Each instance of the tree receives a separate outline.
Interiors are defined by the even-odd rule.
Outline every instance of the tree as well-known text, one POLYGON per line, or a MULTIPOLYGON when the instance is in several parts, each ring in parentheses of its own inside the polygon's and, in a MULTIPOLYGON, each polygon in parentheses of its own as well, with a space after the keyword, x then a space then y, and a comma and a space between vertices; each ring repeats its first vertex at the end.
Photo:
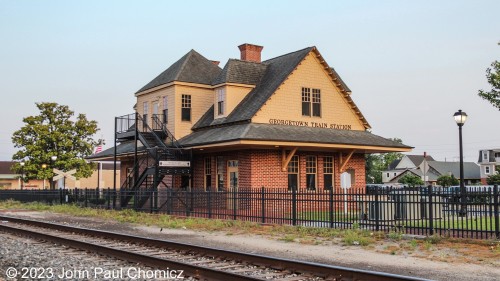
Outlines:
POLYGON ((491 64, 491 68, 488 68, 486 72, 487 81, 493 88, 489 91, 479 90, 478 95, 492 104, 492 105, 500 110, 500 61, 495 61, 491 64))
POLYGON ((409 185, 407 186, 414 187, 418 185, 423 185, 424 183, 422 179, 418 176, 411 173, 408 173, 400 178, 398 182, 402 184, 409 185))
MULTIPOLYGON (((398 152, 389 152, 391 153, 379 154, 368 154, 365 156, 366 178, 366 183, 374 183, 378 184, 382 183, 382 171, 387 170, 389 166, 392 162, 396 160, 400 160, 404 155, 398 152)), ((393 138, 390 140, 403 144, 402 140, 398 138, 393 138)))
POLYGON ((489 185, 496 185, 494 184, 499 185, 500 183, 500 174, 497 173, 497 174, 490 175, 486 180, 489 185))
POLYGON ((67 171, 73 169, 77 169, 76 178, 89 177, 92 173, 95 165, 92 163, 87 163, 84 158, 92 154, 92 151, 97 142, 92 139, 92 136, 99 130, 96 121, 88 120, 84 114, 78 114, 75 121, 71 120, 75 113, 67 106, 54 103, 35 103, 39 111, 39 115, 27 117, 23 118, 24 126, 13 134, 12 139, 15 147, 20 149, 11 157, 15 161, 26 163, 22 169, 18 162, 13 167, 13 171, 17 173, 23 172, 25 181, 32 179, 49 179, 53 177, 52 168, 56 168, 60 170, 67 171), (57 156, 55 163, 51 163, 51 156, 57 156), (44 163, 48 167, 45 169, 41 168, 44 163))
POLYGON ((457 179, 452 175, 443 175, 437 178, 437 184, 444 187, 448 187, 453 185, 457 185, 459 184, 459 180, 457 179))

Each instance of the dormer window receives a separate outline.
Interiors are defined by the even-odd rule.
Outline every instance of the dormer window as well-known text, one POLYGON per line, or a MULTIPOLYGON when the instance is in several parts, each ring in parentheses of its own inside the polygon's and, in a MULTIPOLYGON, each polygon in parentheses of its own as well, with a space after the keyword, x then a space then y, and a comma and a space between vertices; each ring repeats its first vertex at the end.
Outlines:
POLYGON ((483 159, 484 161, 488 161, 488 151, 483 151, 483 159))
POLYGON ((225 99, 226 101, 225 89, 218 89, 216 90, 217 100, 217 115, 220 116, 225 114, 225 99))

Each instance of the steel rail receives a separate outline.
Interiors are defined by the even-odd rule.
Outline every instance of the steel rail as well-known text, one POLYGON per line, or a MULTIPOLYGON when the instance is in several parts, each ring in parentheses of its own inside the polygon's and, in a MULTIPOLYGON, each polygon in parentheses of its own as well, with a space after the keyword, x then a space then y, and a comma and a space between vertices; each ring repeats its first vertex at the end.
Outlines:
MULTIPOLYGON (((380 272, 365 270, 308 262, 273 257, 214 248, 205 247, 186 243, 181 243, 172 241, 155 239, 107 231, 84 228, 24 219, 8 216, 0 216, 0 220, 53 229, 65 232, 69 232, 96 237, 111 239, 132 243, 142 244, 164 249, 172 249, 194 253, 201 253, 206 256, 219 257, 239 261, 244 261, 256 265, 267 266, 274 269, 284 270, 287 269, 293 272, 309 273, 326 278, 333 277, 343 280, 358 280, 381 281, 403 280, 416 281, 429 280, 420 278, 380 272)), ((253 278, 254 279, 213 279, 216 280, 262 280, 253 278)), ((240 275, 236 275, 240 277, 246 278, 246 276, 240 275)), ((200 274, 195 269, 194 274, 200 274)), ((0 227, 6 225, 0 223, 0 227)), ((195 267, 205 269, 204 267, 195 267)))
POLYGON ((152 267, 156 269, 168 270, 172 272, 175 270, 177 275, 181 269, 186 276, 191 276, 201 280, 214 281, 226 280, 245 281, 257 281, 263 280, 254 277, 237 274, 194 265, 141 254, 94 244, 67 238, 10 226, 0 223, 0 231, 26 236, 45 241, 49 241, 54 243, 71 247, 86 251, 90 251, 98 254, 105 255, 115 258, 152 267))

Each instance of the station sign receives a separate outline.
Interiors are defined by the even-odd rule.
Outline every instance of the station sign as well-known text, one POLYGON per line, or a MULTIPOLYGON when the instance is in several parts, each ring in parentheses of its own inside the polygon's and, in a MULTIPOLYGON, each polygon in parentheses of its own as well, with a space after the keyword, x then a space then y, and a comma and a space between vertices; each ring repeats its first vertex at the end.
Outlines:
POLYGON ((162 167, 190 167, 190 161, 159 161, 159 166, 162 167))

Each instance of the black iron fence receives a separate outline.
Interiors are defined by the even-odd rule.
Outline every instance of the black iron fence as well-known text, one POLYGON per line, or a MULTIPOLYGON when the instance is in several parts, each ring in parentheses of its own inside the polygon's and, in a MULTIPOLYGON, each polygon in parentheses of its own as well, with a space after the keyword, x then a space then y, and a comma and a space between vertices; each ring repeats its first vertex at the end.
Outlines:
POLYGON ((188 216, 218 219, 242 220, 263 223, 284 224, 308 227, 335 228, 358 228, 374 231, 398 231, 403 233, 419 235, 432 235, 437 234, 443 236, 486 239, 493 238, 500 239, 499 194, 497 185, 487 187, 468 187, 465 194, 461 194, 459 189, 427 187, 411 188, 367 188, 367 190, 325 190, 317 191, 262 188, 226 191, 206 191, 202 189, 181 190, 177 189, 142 190, 138 191, 105 189, 28 190, 0 190, 0 200, 12 199, 23 202, 46 202, 50 204, 75 204, 86 207, 114 209, 127 208, 143 211, 162 213, 179 216, 188 216), (125 207, 120 207, 121 198, 131 197, 125 207))

